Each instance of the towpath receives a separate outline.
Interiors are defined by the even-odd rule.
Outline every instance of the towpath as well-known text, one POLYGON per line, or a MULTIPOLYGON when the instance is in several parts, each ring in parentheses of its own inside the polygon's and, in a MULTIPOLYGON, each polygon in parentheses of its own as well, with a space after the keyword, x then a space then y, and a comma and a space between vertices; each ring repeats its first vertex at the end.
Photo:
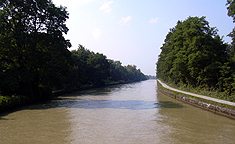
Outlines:
POLYGON ((224 100, 222 100, 206 96, 196 94, 188 92, 183 91, 176 89, 175 89, 171 87, 170 87, 164 83, 159 80, 158 79, 159 83, 161 83, 163 87, 171 90, 174 91, 182 93, 189 95, 190 95, 204 99, 217 102, 220 103, 229 105, 234 106, 235 106, 235 103, 233 102, 228 101, 224 100))

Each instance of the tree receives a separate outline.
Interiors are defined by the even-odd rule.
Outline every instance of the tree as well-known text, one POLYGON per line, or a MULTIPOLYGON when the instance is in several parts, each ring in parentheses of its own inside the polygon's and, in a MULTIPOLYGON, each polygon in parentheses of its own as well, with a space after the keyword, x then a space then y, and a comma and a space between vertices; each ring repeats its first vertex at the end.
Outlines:
POLYGON ((99 53, 95 53, 85 48, 84 46, 80 45, 79 45, 78 49, 73 51, 72 52, 72 56, 75 61, 75 65, 77 70, 77 76, 78 82, 80 82, 82 84, 87 84, 92 85, 101 86, 105 84, 105 80, 108 79, 110 73, 109 72, 109 67, 110 65, 105 55, 99 53))
POLYGON ((126 82, 130 82, 146 80, 147 78, 147 76, 146 76, 142 73, 140 69, 137 69, 136 65, 132 65, 122 66, 122 63, 119 61, 117 61, 109 60, 110 66, 110 80, 112 81, 119 82, 123 81, 126 82))
POLYGON ((52 88, 62 88, 65 81, 73 64, 71 55, 67 48, 71 46, 70 42, 62 36, 68 32, 68 29, 65 24, 66 19, 68 19, 68 14, 65 7, 56 7, 51 0, 4 0, 0 2, 0 45, 1 49, 0 54, 0 61, 1 65, 0 70, 0 79, 4 79, 1 82, 0 89, 1 93, 7 95, 15 94, 39 97, 40 98, 46 90, 48 95, 52 88))
POLYGON ((140 70, 139 68, 138 70, 136 65, 128 65, 123 67, 127 70, 128 74, 127 72, 128 80, 129 81, 137 81, 146 80, 147 78, 140 70))
MULTIPOLYGON (((222 76, 220 79, 221 79, 221 83, 223 86, 224 91, 229 95, 235 91, 234 88, 235 90, 235 28, 233 28, 232 32, 231 32, 227 35, 229 36, 233 39, 232 40, 231 44, 228 45, 228 50, 227 50, 229 54, 230 58, 230 62, 229 63, 225 63, 225 65, 221 67, 223 69, 221 70, 222 76)), ((228 16, 229 16, 233 18, 233 24, 235 21, 235 1, 233 0, 227 0, 227 2, 228 16)))
MULTIPOLYGON (((235 1, 233 0, 227 0, 227 4, 226 2, 228 12, 228 16, 232 17, 233 19, 233 24, 235 21, 235 1)), ((232 32, 229 32, 231 33, 227 35, 230 36, 232 38, 231 47, 232 45, 231 50, 233 53, 230 53, 234 55, 232 55, 233 59, 235 59, 235 53, 234 53, 235 51, 235 28, 233 28, 232 32)))
POLYGON ((75 64, 76 78, 73 78, 74 80, 76 79, 77 83, 83 84, 81 85, 87 84, 88 80, 88 76, 89 77, 87 73, 88 68, 87 61, 87 60, 91 54, 91 51, 85 48, 84 46, 80 45, 79 45, 77 50, 75 50, 71 51, 72 55, 73 60, 74 58, 75 64))
POLYGON ((176 84, 180 83, 186 85, 195 87, 200 86, 211 87, 215 87, 219 83, 220 71, 220 66, 228 61, 227 45, 223 43, 222 39, 217 35, 217 28, 209 26, 209 22, 205 20, 205 17, 189 17, 183 21, 178 21, 176 27, 172 28, 166 37, 165 42, 161 48, 162 50, 161 54, 159 55, 159 59, 157 65, 157 74, 158 78, 161 78, 166 81, 170 81, 176 83, 176 84))
POLYGON ((128 81, 127 72, 127 70, 123 67, 121 62, 119 61, 117 61, 109 60, 110 66, 110 80, 113 81, 117 82, 120 81, 128 81))
POLYGON ((110 65, 107 59, 103 54, 97 53, 96 54, 92 53, 87 60, 88 69, 87 74, 89 75, 88 80, 89 81, 93 83, 94 85, 103 86, 105 85, 105 80, 108 79, 108 78, 110 74, 109 69, 110 65))

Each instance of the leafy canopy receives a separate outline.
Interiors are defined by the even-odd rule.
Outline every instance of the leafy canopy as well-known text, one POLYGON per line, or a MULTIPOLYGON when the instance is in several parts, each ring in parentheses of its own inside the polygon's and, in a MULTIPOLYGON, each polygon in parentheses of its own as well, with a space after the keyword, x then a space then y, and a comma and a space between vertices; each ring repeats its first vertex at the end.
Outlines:
POLYGON ((68 74, 69 68, 72 64, 70 53, 67 48, 71 46, 70 42, 62 36, 68 32, 68 29, 65 24, 66 19, 68 19, 68 14, 65 7, 56 7, 51 0, 2 0, 0 3, 0 45, 1 49, 0 54, 0 77, 1 81, 0 88, 1 93, 8 95, 15 94, 40 96, 44 89, 58 88, 61 87, 63 82, 68 74))
POLYGON ((176 83, 176 84, 180 83, 196 87, 196 86, 200 86, 215 87, 219 81, 220 73, 220 66, 228 60, 228 55, 226 51, 227 45, 223 43, 222 39, 217 35, 217 29, 214 27, 210 27, 208 21, 206 21, 205 17, 189 17, 183 21, 178 21, 176 26, 170 30, 166 37, 165 42, 161 48, 162 50, 157 63, 157 76, 162 79, 166 81, 171 81, 176 83))

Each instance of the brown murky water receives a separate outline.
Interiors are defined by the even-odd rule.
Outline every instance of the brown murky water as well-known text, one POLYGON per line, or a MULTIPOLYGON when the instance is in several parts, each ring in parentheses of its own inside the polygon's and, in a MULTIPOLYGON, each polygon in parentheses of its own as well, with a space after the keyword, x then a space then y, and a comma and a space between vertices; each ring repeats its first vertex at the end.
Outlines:
POLYGON ((124 144, 130 143, 141 144, 151 143, 156 144, 180 144, 184 143, 207 144, 235 144, 235 121, 191 106, 175 100, 157 92, 157 85, 155 80, 149 80, 137 83, 114 86, 103 88, 84 91, 60 97, 57 99, 47 103, 30 106, 18 111, 0 117, 0 143, 7 144, 47 144, 84 144, 88 143, 101 144, 119 143, 124 144))

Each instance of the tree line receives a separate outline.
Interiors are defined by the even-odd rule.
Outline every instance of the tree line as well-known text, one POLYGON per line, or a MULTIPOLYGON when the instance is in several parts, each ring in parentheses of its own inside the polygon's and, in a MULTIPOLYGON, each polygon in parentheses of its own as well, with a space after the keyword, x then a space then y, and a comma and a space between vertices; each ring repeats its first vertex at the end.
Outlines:
MULTIPOLYGON (((204 16, 202 17, 189 17, 183 21, 178 21, 175 27, 171 28, 164 41, 164 43, 161 48, 161 52, 159 56, 158 55, 157 69, 156 73, 158 78, 159 78, 166 82, 170 82, 180 86, 195 88, 202 88, 210 90, 214 90, 218 92, 223 92, 227 100, 235 101, 235 44, 235 28, 229 35, 232 39, 232 44, 225 43, 222 39, 217 33, 218 29, 215 27, 210 27, 209 23, 204 16)), ((232 17, 235 22, 235 2, 232 0, 228 0, 227 3, 228 15, 232 17)))
POLYGON ((65 86, 67 87, 63 88, 67 90, 74 89, 79 89, 80 87, 95 86, 103 86, 107 84, 117 83, 134 82, 145 80, 147 79, 147 75, 146 77, 135 65, 131 65, 123 66, 121 62, 108 59, 105 55, 98 53, 94 53, 94 52, 87 49, 82 45, 79 44, 78 49, 76 50, 71 51, 71 55, 75 63, 73 68, 71 74, 69 75, 68 82, 65 86))
POLYGON ((83 46, 79 45, 78 49, 70 52, 68 49, 71 45, 70 41, 64 38, 64 36, 69 30, 65 23, 69 16, 65 6, 56 7, 51 0, 2 0, 0 3, 0 83, 0 94, 9 96, 16 95, 21 95, 33 98, 34 99, 41 99, 50 96, 53 90, 67 90, 78 89, 85 86, 102 86, 111 82, 118 82, 123 81, 127 82, 138 81, 146 79, 145 75, 134 65, 122 66, 120 61, 108 60, 105 55, 99 53, 95 53, 87 49, 83 46))

